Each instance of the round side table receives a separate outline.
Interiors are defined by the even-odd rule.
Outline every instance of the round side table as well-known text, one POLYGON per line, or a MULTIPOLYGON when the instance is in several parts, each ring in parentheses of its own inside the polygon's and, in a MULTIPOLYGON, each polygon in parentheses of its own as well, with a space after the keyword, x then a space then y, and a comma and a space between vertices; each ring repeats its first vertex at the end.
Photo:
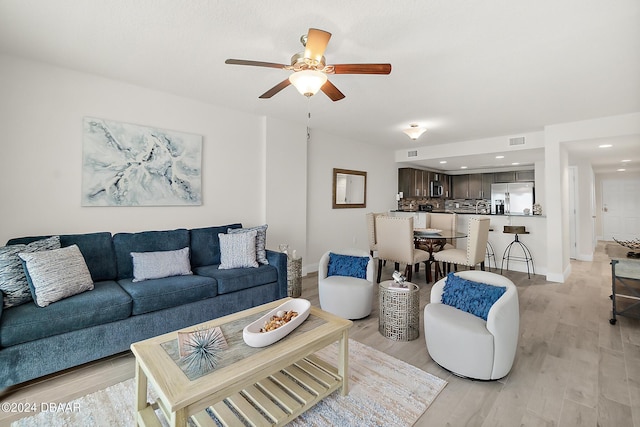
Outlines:
POLYGON ((400 289, 390 286, 396 282, 390 280, 379 283, 379 332, 385 337, 397 341, 410 341, 419 337, 419 287, 412 283, 406 282, 408 289, 400 289))

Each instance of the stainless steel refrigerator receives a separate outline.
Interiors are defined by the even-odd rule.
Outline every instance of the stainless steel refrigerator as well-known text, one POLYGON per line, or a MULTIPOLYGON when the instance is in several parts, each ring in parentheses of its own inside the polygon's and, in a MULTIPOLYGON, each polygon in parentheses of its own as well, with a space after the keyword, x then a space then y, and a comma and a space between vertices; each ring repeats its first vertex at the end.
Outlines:
POLYGON ((496 206, 500 201, 504 201, 504 214, 525 214, 525 208, 531 214, 532 207, 535 202, 534 193, 534 184, 531 182, 519 182, 515 183, 509 183, 491 184, 492 213, 496 214, 496 206))

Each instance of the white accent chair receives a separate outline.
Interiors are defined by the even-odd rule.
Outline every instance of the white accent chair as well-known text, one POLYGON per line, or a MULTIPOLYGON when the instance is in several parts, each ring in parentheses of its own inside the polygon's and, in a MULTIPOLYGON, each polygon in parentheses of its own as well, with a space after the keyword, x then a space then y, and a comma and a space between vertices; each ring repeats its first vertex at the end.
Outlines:
POLYGON ((320 305, 323 310, 347 319, 360 319, 369 315, 372 310, 374 287, 373 289, 374 269, 373 258, 365 251, 357 249, 345 249, 338 251, 328 251, 321 257, 318 267, 318 286, 320 305), (369 258, 365 279, 343 276, 327 276, 330 252, 335 254, 356 256, 369 258))
POLYGON ((498 286, 506 287, 506 292, 491 306, 486 320, 451 306, 442 303, 442 295, 446 277, 434 284, 431 291, 431 298, 424 310, 424 327, 427 350, 432 359, 441 366, 459 376, 483 380, 495 380, 506 376, 512 367, 516 352, 519 334, 519 307, 517 290, 514 284, 508 278, 494 273, 482 271, 462 271, 454 274, 467 280, 498 286))
POLYGON ((405 275, 408 281, 412 280, 413 265, 423 262, 427 263, 430 258, 430 254, 426 251, 415 248, 414 237, 413 217, 402 217, 380 216, 376 218, 376 227, 378 250, 378 264, 377 283, 380 283, 382 266, 383 261, 391 261, 399 265, 406 264, 405 275))
POLYGON ((480 264, 481 270, 485 270, 485 258, 490 222, 490 218, 470 218, 468 224, 467 247, 464 249, 454 248, 456 249, 446 249, 433 254, 435 261, 450 264, 464 265, 469 267, 473 270, 476 265, 480 264))

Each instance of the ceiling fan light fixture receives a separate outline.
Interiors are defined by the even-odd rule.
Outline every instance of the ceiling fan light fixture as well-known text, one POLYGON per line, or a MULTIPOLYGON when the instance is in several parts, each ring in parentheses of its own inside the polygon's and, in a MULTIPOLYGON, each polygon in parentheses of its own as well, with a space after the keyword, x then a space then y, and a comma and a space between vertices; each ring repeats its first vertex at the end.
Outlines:
POLYGON ((307 97, 315 95, 327 81, 327 76, 325 73, 315 70, 303 70, 292 73, 289 77, 289 80, 294 87, 303 95, 307 97))
POLYGON ((426 129, 420 127, 416 124, 411 124, 409 128, 403 130, 403 131, 409 138, 413 140, 417 140, 425 131, 426 133, 426 129))

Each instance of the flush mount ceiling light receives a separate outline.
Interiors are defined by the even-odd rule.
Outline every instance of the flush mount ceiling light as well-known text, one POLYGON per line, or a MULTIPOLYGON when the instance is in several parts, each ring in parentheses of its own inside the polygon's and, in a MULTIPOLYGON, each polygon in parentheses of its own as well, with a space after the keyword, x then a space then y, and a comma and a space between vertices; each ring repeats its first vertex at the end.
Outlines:
POLYGON ((327 76, 325 73, 315 70, 303 70, 301 71, 295 72, 289 76, 289 81, 301 94, 307 97, 315 95, 327 81, 327 76))
POLYGON ((609 148, 613 146, 610 144, 603 144, 598 146, 600 147, 598 148, 609 148))
POLYGON ((425 131, 426 133, 426 129, 420 127, 416 124, 411 124, 409 128, 403 130, 403 131, 409 138, 413 140, 417 140, 425 131))

